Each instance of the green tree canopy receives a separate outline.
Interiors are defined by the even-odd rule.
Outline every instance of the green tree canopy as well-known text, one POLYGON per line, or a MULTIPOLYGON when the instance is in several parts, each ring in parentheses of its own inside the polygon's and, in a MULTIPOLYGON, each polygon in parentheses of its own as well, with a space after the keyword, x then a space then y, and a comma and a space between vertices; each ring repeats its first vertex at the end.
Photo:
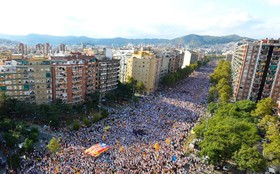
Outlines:
POLYGON ((61 146, 59 140, 60 139, 58 139, 54 137, 50 140, 50 141, 48 145, 47 146, 47 147, 52 153, 56 153, 60 148, 61 146))
POLYGON ((264 117, 266 115, 271 115, 273 114, 272 109, 272 108, 276 106, 275 100, 274 102, 272 98, 267 98, 263 99, 259 101, 258 102, 256 108, 252 113, 253 116, 262 117, 264 117))
POLYGON ((140 81, 142 82, 137 82, 136 87, 136 91, 140 93, 142 93, 146 88, 144 82, 140 81))
POLYGON ((200 151, 200 155, 209 157, 209 162, 212 164, 218 164, 222 162, 233 158, 233 154, 239 150, 243 144, 247 144, 249 146, 253 146, 260 140, 260 136, 258 134, 258 130, 256 125, 253 121, 252 116, 249 114, 254 107, 253 103, 247 101, 243 101, 246 105, 242 107, 242 102, 230 103, 211 103, 207 106, 213 109, 212 113, 216 114, 209 119, 204 119, 201 123, 196 125, 194 129, 196 136, 200 139, 199 146, 202 150, 200 151))
POLYGON ((79 122, 77 121, 79 120, 75 120, 72 127, 73 130, 79 130, 80 126, 79 122))
POLYGON ((239 169, 244 170, 249 170, 255 172, 261 172, 265 171, 267 164, 266 166, 266 161, 262 155, 260 153, 256 147, 250 147, 246 145, 242 145, 242 146, 239 150, 234 153, 234 157, 235 161, 236 162, 239 169))
POLYGON ((23 148, 27 151, 29 152, 33 150, 34 147, 33 140, 26 138, 25 139, 23 143, 23 148))

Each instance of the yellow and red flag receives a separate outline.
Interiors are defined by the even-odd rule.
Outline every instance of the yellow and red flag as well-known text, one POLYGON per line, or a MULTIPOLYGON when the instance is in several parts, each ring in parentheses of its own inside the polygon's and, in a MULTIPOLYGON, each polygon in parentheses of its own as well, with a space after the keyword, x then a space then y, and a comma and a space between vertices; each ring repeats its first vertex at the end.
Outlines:
POLYGON ((85 153, 88 154, 89 154, 95 157, 99 156, 101 154, 111 148, 111 147, 103 143, 98 143, 85 150, 85 153))

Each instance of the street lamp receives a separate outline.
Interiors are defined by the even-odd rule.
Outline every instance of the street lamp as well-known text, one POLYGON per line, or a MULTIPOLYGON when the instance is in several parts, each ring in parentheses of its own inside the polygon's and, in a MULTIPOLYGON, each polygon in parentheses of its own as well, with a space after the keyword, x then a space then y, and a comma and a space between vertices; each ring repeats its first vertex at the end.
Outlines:
POLYGON ((50 127, 50 123, 53 121, 51 119, 48 125, 48 127, 50 127))

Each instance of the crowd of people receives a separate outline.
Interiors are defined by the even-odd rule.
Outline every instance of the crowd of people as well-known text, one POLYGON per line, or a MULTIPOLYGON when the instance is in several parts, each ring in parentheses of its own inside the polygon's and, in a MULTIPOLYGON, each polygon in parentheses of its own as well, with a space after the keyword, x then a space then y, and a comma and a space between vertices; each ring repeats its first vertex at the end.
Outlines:
POLYGON ((205 113, 206 101, 209 88, 209 77, 215 67, 212 61, 206 65, 193 72, 189 77, 182 81, 173 88, 166 89, 144 97, 137 103, 132 102, 129 104, 110 109, 110 114, 107 118, 100 121, 89 127, 85 127, 81 128, 77 131, 71 131, 62 127, 60 139, 61 147, 60 151, 55 154, 50 154, 46 151, 34 151, 27 161, 22 164, 21 172, 38 174, 45 173, 97 173, 95 174, 119 173, 201 173, 201 171, 210 170, 210 166, 203 163, 197 157, 186 154, 184 149, 186 140, 197 121, 205 113), (105 143, 112 148, 97 157, 93 157, 83 152, 88 148, 99 142, 105 143), (109 126, 109 129, 103 129, 109 126))

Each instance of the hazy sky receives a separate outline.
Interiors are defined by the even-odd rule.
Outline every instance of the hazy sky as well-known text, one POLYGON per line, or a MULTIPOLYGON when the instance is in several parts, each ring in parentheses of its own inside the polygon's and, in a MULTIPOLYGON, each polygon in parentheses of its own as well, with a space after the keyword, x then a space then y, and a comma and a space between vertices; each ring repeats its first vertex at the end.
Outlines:
POLYGON ((0 18, 1 22, 0 33, 7 34, 11 34, 24 35, 32 33, 67 36, 65 35, 86 36, 100 38, 124 37, 129 38, 164 38, 169 39, 190 34, 213 35, 217 36, 235 34, 259 39, 267 37, 280 38, 280 0, 4 0, 1 1, 0 18))

